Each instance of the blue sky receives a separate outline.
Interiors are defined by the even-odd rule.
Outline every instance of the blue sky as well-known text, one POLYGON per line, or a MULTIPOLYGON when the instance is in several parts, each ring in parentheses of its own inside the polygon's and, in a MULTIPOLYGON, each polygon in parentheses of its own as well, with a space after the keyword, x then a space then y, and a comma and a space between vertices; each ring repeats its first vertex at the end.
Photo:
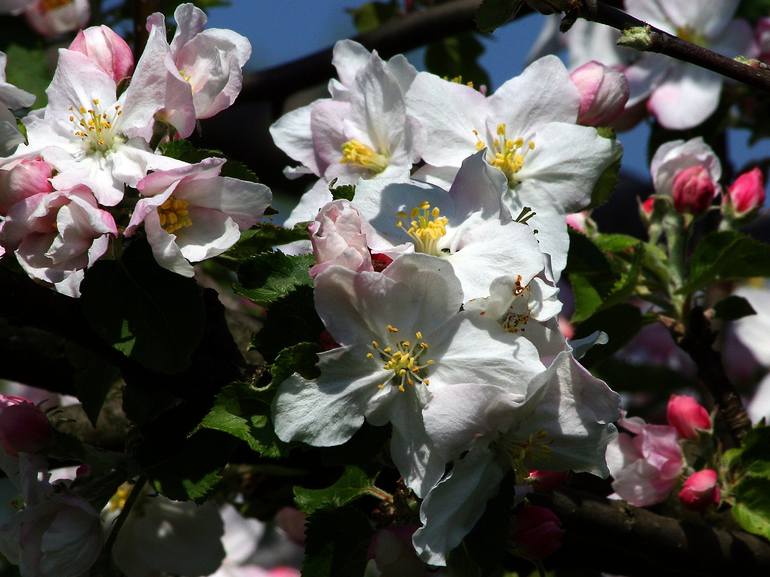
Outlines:
MULTIPOLYGON (((344 9, 362 5, 364 0, 233 0, 230 7, 211 10, 209 26, 231 28, 247 36, 252 43, 253 54, 249 67, 255 69, 271 66, 292 60, 332 44, 339 39, 356 35, 351 19, 344 9)), ((527 53, 542 25, 542 15, 531 15, 496 31, 492 37, 483 41, 487 49, 481 60, 496 87, 522 70, 527 53)), ((647 173, 646 149, 649 129, 644 123, 632 131, 619 135, 625 148, 624 167, 644 177, 647 173)), ((741 166, 750 160, 770 156, 770 141, 761 141, 751 149, 748 145, 748 131, 731 130, 729 134, 729 147, 734 165, 741 166)), ((415 67, 423 68, 420 52, 409 55, 415 67)))

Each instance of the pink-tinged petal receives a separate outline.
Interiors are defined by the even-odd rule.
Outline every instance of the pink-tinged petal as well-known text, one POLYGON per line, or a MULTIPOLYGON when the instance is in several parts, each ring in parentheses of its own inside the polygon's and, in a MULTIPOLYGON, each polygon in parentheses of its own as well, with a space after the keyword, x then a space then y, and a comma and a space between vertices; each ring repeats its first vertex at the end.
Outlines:
POLYGON ((718 476, 717 472, 712 469, 704 469, 693 474, 685 480, 682 490, 678 494, 680 502, 688 509, 699 511, 703 511, 714 505, 719 505, 721 498, 718 476))
POLYGON ((181 275, 192 278, 194 275, 194 270, 192 266, 185 258, 180 249, 176 243, 176 237, 168 233, 162 228, 156 211, 151 211, 144 217, 144 228, 155 259, 158 264, 164 268, 181 275))
POLYGON ((192 224, 188 227, 176 231, 176 243, 184 257, 191 262, 198 262, 218 255, 224 252, 236 243, 240 238, 240 231, 236 222, 227 215, 217 210, 191 206, 189 208, 189 214, 192 224))
POLYGON ((150 197, 140 199, 137 203, 131 216, 129 223, 124 232, 124 236, 132 236, 140 225, 144 222, 149 214, 156 213, 157 208, 165 202, 172 195, 174 188, 169 188, 162 192, 150 197))
POLYGON ((24 159, 10 169, 0 169, 0 215, 6 214, 12 205, 21 200, 39 193, 53 192, 53 188, 50 182, 54 168, 44 160, 37 158, 24 159))
POLYGON ((185 181, 197 179, 210 179, 219 175, 221 168, 226 161, 225 159, 212 157, 195 164, 188 164, 167 170, 158 170, 144 177, 137 185, 137 190, 144 196, 153 196, 165 191, 172 185, 185 181))
POLYGON ((177 189, 175 196, 188 201, 191 205, 218 211, 233 219, 241 230, 246 230, 256 223, 270 204, 272 197, 270 189, 264 185, 227 177, 214 177, 204 180, 200 178, 182 183, 177 189))
POLYGON ((311 130, 316 159, 316 165, 320 174, 325 174, 329 166, 338 164, 342 156, 342 146, 348 139, 344 132, 344 121, 351 115, 351 105, 346 102, 339 102, 327 99, 316 102, 311 109, 311 130))
POLYGON ((672 395, 669 400, 667 407, 667 420, 671 426, 675 427, 681 437, 691 439, 696 439, 698 435, 699 430, 706 431, 710 430, 712 426, 710 415, 706 409, 692 397, 684 395, 672 395))
POLYGON ((174 17, 177 27, 171 43, 171 49, 174 54, 197 35, 201 33, 204 29, 208 19, 205 12, 191 3, 185 3, 177 6, 174 13, 174 17))
POLYGON ((112 75, 113 79, 118 82, 130 76, 134 68, 134 57, 131 49, 122 37, 117 34, 109 27, 103 25, 99 26, 93 26, 80 31, 68 48, 84 54, 94 61, 108 74, 112 75))
POLYGON ((372 261, 367 244, 367 237, 365 231, 365 224, 358 210, 346 200, 338 200, 324 206, 310 227, 312 245, 316 263, 309 271, 313 278, 334 264, 357 271, 373 270, 372 261))
POLYGON ((729 210, 732 210, 736 216, 740 217, 764 206, 765 198, 765 189, 764 176, 762 170, 757 167, 749 171, 742 173, 728 189, 727 193, 723 197, 723 210, 725 209, 725 205, 729 205, 729 210))
POLYGON ((676 130, 682 130, 694 127, 705 121, 716 109, 719 103, 723 81, 720 76, 712 72, 693 66, 682 64, 676 64, 663 83, 655 88, 648 103, 648 109, 664 127, 676 130))
POLYGON ((656 0, 668 16, 669 21, 676 27, 683 27, 687 26, 709 39, 719 36, 732 19, 741 0, 714 0, 682 1, 656 0))
POLYGON ((628 83, 623 73, 607 67, 595 61, 591 61, 575 70, 570 77, 577 88, 580 95, 580 107, 578 117, 578 123, 589 126, 606 126, 613 122, 623 111, 629 96, 629 88, 628 83))
POLYGON ((627 103, 627 109, 631 108, 648 98, 652 92, 666 77, 674 62, 667 57, 659 54, 645 53, 640 59, 623 71, 629 84, 629 99, 627 103))
POLYGON ((72 0, 61 5, 51 8, 43 0, 39 0, 26 10, 25 14, 28 24, 40 34, 47 37, 54 37, 77 29, 85 26, 90 18, 90 0, 72 0))

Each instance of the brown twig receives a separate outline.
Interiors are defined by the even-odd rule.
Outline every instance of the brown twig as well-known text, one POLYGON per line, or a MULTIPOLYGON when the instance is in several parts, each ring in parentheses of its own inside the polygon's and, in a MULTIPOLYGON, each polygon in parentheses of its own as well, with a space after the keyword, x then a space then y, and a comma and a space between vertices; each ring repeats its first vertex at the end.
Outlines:
POLYGON ((760 64, 753 66, 725 56, 670 34, 652 26, 609 4, 600 1, 593 7, 584 2, 577 15, 585 19, 610 26, 622 32, 634 28, 645 28, 647 34, 637 42, 627 45, 638 50, 663 54, 707 69, 759 89, 770 91, 770 69, 760 64))

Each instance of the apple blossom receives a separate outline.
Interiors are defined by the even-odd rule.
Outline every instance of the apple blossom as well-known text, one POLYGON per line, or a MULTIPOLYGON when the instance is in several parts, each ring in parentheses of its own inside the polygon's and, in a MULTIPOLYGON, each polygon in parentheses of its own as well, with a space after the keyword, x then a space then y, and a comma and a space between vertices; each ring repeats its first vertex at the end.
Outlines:
POLYGON ((727 192, 723 196, 722 211, 738 218, 745 216, 763 206, 765 201, 765 186, 763 172, 757 167, 743 173, 737 177, 733 184, 728 187, 727 192))
POLYGON ((26 8, 25 17, 30 26, 40 34, 47 37, 53 37, 82 28, 90 18, 90 0, 38 0, 26 8))
POLYGON ((15 456, 20 452, 29 453, 36 453, 48 444, 51 438, 52 430, 45 413, 33 403, 24 398, 2 395, 0 393, 0 444, 8 455, 15 456))
POLYGON ((681 437, 688 439, 695 439, 698 435, 698 431, 707 431, 711 430, 712 426, 711 418, 707 410, 692 397, 684 395, 672 395, 669 400, 667 407, 667 418, 669 425, 673 426, 681 437))
MULTIPOLYGON (((117 98, 117 86, 112 76, 105 73, 97 63, 82 53, 60 48, 59 61, 51 84, 47 90, 49 105, 39 114, 33 113, 24 119, 30 144, 19 146, 15 157, 38 155, 53 165, 59 172, 53 180, 54 188, 65 189, 82 184, 90 188, 101 205, 113 206, 122 200, 125 185, 134 186, 151 169, 173 168, 185 163, 153 153, 147 145, 153 133, 154 115, 164 104, 157 84, 163 61, 158 55, 166 41, 160 30, 151 34, 128 89, 117 98)), ((7 162, 14 162, 17 158, 11 157, 7 162)))
POLYGON ((685 481, 678 495, 680 501, 686 508, 701 511, 712 505, 719 505, 721 498, 717 472, 712 469, 704 469, 689 476, 685 481))
POLYGON ((713 151, 700 136, 687 141, 678 140, 665 143, 657 149, 651 162, 651 172, 656 194, 671 197, 678 211, 699 214, 709 207, 713 199, 720 190, 719 182, 722 172, 721 163, 713 151))
POLYGON ((163 60, 168 81, 165 97, 165 108, 161 115, 178 130, 181 137, 188 137, 194 131, 196 119, 205 119, 213 116, 232 105, 243 87, 242 69, 251 55, 251 45, 247 38, 233 31, 225 29, 204 29, 207 22, 207 14, 191 3, 177 5, 174 15, 177 27, 171 43, 165 43, 165 15, 156 12, 147 19, 148 30, 158 30, 163 37, 165 45, 162 53, 157 56, 163 60))
POLYGON ((37 194, 24 199, 11 207, 0 229, 0 243, 7 249, 14 250, 19 263, 30 277, 52 284, 57 291, 68 296, 78 297, 80 284, 84 276, 84 271, 95 263, 107 251, 111 236, 117 236, 116 224, 110 213, 99 208, 91 191, 83 185, 71 189, 37 194))
POLYGON ((509 383, 501 387, 490 384, 460 384, 435 390, 425 412, 425 426, 439 453, 446 459, 457 458, 451 471, 426 495, 419 514, 423 525, 414 535, 414 544, 422 559, 433 565, 444 565, 449 552, 460 543, 482 515, 486 501, 496 494, 500 482, 510 467, 523 476, 527 470, 564 471, 584 471, 603 476, 609 473, 604 456, 607 445, 617 434, 613 423, 619 416, 619 397, 603 382, 595 378, 567 352, 561 352, 549 368, 529 382, 524 396, 517 384, 509 383))
POLYGON ((340 265, 355 271, 373 270, 371 255, 367 246, 367 232, 370 226, 361 216, 358 210, 347 200, 337 200, 324 206, 309 227, 310 236, 316 263, 310 270, 310 274, 314 277, 333 265, 340 265))
POLYGON ((391 455, 408 486, 423 496, 443 474, 445 462, 433 448, 423 422, 423 410, 433 395, 443 388, 451 389, 462 383, 487 383, 524 388, 531 378, 543 370, 534 347, 529 342, 508 333, 493 323, 483 323, 473 315, 459 311, 463 301, 461 286, 448 261, 423 254, 407 254, 398 258, 382 272, 356 272, 334 265, 315 278, 315 303, 318 314, 340 347, 319 354, 320 378, 310 381, 295 373, 281 384, 272 406, 276 433, 284 441, 303 441, 316 446, 332 446, 344 443, 360 428, 365 419, 375 425, 392 424, 391 455))
POLYGON ((409 76, 406 65, 397 66, 386 63, 374 52, 367 54, 366 64, 361 66, 361 50, 352 51, 350 42, 335 44, 335 62, 345 87, 344 98, 320 99, 309 105, 285 115, 270 127, 270 132, 277 146, 302 165, 298 173, 311 173, 321 177, 305 195, 286 221, 286 225, 314 218, 319 208, 332 200, 328 187, 332 180, 337 179, 338 184, 355 184, 359 178, 370 179, 402 177, 408 176, 413 165, 419 158, 421 135, 418 123, 407 114, 404 91, 409 76), (355 53, 354 62, 345 62, 355 53))
POLYGON ((595 128, 576 125, 581 98, 561 60, 553 56, 546 56, 529 65, 521 75, 508 81, 488 97, 468 86, 448 81, 428 73, 419 73, 407 94, 408 112, 421 123, 425 132, 425 145, 421 155, 427 164, 418 174, 421 178, 451 180, 464 159, 475 151, 486 150, 486 160, 505 175, 509 186, 502 200, 515 217, 527 206, 536 213, 528 223, 537 230, 541 250, 549 255, 554 279, 558 278, 566 263, 566 254, 569 242, 564 215, 587 208, 597 179, 616 157, 617 149, 612 140, 599 136, 595 128))
POLYGON ((52 166, 42 159, 33 157, 20 160, 17 164, 7 166, 0 170, 0 215, 5 216, 14 204, 36 194, 54 192, 50 180, 54 174, 54 170, 52 166))
MULTIPOLYGON (((696 66, 655 53, 646 53, 625 71, 630 87, 629 107, 646 99, 648 108, 664 128, 682 130, 699 125, 715 111, 719 102, 723 81, 720 75, 696 66)), ((740 0, 707 0, 699 2, 685 0, 626 0, 626 8, 629 13, 649 24, 679 37, 729 57, 745 54, 750 50, 753 41, 751 28, 745 20, 732 20, 740 0)))
POLYGON ((533 560, 543 559, 554 553, 561 548, 564 531, 561 527, 561 522, 557 515, 547 508, 533 505, 526 505, 515 511, 513 518, 513 525, 511 540, 515 553, 523 557, 533 560))
POLYGON ((451 264, 461 283, 466 300, 487 297, 493 282, 500 277, 510 277, 511 282, 525 285, 543 269, 544 261, 535 236, 527 225, 512 221, 507 209, 501 204, 501 196, 507 186, 503 174, 485 164, 482 152, 465 159, 449 191, 421 182, 380 179, 359 182, 352 202, 375 231, 369 235, 368 242, 373 251, 391 255, 412 250, 444 259, 451 264))
POLYGON ((124 39, 107 26, 100 26, 93 26, 80 31, 70 45, 68 49, 82 53, 98 64, 105 73, 112 76, 116 84, 130 76, 134 68, 134 57, 131 49, 124 39))
POLYGON ((154 172, 138 182, 137 188, 142 197, 136 205, 125 234, 131 237, 142 223, 156 260, 163 267, 182 275, 192 277, 194 272, 191 262, 198 262, 221 254, 239 240, 241 231, 249 228, 257 222, 271 202, 271 192, 266 186, 233 178, 218 176, 226 160, 218 158, 208 158, 199 163, 170 170, 154 172))
POLYGON ((587 126, 605 126, 611 124, 623 111, 628 98, 629 92, 628 84, 623 74, 595 61, 591 61, 577 68, 571 73, 570 78, 577 88, 580 95, 580 106, 578 114, 578 123, 587 126))
POLYGON ((684 458, 678 442, 678 434, 676 428, 669 426, 648 424, 638 418, 624 418, 618 424, 634 435, 622 432, 608 445, 606 458, 613 480, 612 486, 616 496, 640 508, 662 502, 666 499, 678 481, 684 465, 684 458))

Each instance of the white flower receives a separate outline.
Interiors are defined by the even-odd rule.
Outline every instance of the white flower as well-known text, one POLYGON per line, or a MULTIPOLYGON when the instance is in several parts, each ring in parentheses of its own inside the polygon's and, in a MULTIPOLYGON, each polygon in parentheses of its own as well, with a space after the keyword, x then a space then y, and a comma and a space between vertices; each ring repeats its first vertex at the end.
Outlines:
POLYGON ((153 31, 128 89, 118 99, 115 80, 81 52, 60 48, 58 66, 47 92, 49 101, 43 112, 30 114, 24 121, 27 127, 29 144, 20 146, 15 155, 20 156, 37 152, 61 172, 52 180, 55 188, 66 189, 82 184, 88 186, 102 205, 113 206, 122 200, 124 184, 134 186, 151 169, 173 168, 185 163, 152 153, 148 145, 153 130, 154 115, 164 104, 158 92, 158 67, 164 64, 158 53, 165 41, 161 31, 153 31))
POLYGON ((17 128, 16 120, 11 110, 28 107, 34 103, 35 99, 34 95, 20 89, 6 81, 6 62, 7 58, 5 53, 0 52, 0 156, 11 153, 24 140, 17 128))
POLYGON ((449 552, 458 545, 483 514, 486 501, 496 494, 499 483, 511 467, 520 474, 532 469, 551 471, 575 470, 605 476, 609 473, 604 457, 607 444, 617 433, 612 422, 619 417, 619 396, 588 372, 568 352, 561 352, 549 368, 530 382, 526 397, 510 387, 506 389, 489 384, 463 384, 436 390, 424 414, 426 430, 435 443, 436 450, 446 459, 456 458, 467 450, 463 457, 455 461, 452 471, 431 490, 421 506, 420 515, 423 525, 414 535, 413 542, 422 559, 433 565, 444 565, 449 552))
POLYGON ((407 94, 408 110, 422 125, 426 136, 422 156, 428 166, 420 171, 429 176, 453 174, 447 168, 458 169, 464 159, 478 150, 486 149, 486 160, 506 176, 509 187, 503 198, 512 215, 517 216, 524 207, 531 207, 537 214, 528 222, 538 233, 541 250, 550 256, 553 275, 556 279, 566 264, 568 237, 564 220, 566 214, 588 207, 593 189, 599 177, 616 155, 612 141, 601 137, 594 128, 575 125, 581 99, 562 62, 554 56, 547 56, 529 65, 521 75, 506 82, 489 98, 468 86, 448 81, 428 73, 419 73, 407 94))
MULTIPOLYGON (((631 94, 628 107, 649 98, 647 106, 650 111, 665 128, 683 130, 699 125, 715 111, 719 102, 723 80, 722 76, 708 70, 658 54, 646 53, 625 71, 630 87, 631 94)), ((630 0, 626 0, 626 7, 629 13, 650 24, 665 31, 729 57, 747 53, 753 43, 753 34, 750 25, 744 20, 732 20, 740 0, 630 0)))
POLYGON ((311 173, 321 177, 286 221, 288 225, 304 220, 312 220, 321 206, 333 200, 327 186, 335 177, 340 185, 354 183, 360 178, 390 178, 408 175, 413 163, 419 159, 420 132, 417 123, 407 115, 404 92, 411 82, 413 69, 403 57, 386 63, 374 52, 370 54, 361 46, 346 40, 335 45, 335 62, 342 81, 332 84, 333 99, 320 99, 307 106, 288 113, 271 126, 270 131, 277 146, 303 165, 295 174, 311 173))
POLYGON ((480 152, 464 161, 451 188, 447 191, 436 186, 415 181, 390 181, 382 179, 359 182, 352 202, 376 232, 367 240, 374 251, 394 256, 400 252, 413 251, 444 258, 450 263, 461 282, 466 300, 488 296, 492 281, 504 276, 526 284, 543 269, 544 261, 534 234, 529 226, 512 221, 509 211, 500 203, 507 186, 504 175, 486 164, 480 152))
POLYGON ((281 384, 274 402, 273 411, 276 432, 283 441, 303 441, 316 446, 333 446, 347 442, 366 420, 375 425, 393 424, 391 456, 408 485, 419 495, 425 494, 443 474, 445 462, 434 450, 424 428, 422 412, 432 395, 444 387, 451 388, 459 383, 485 383, 525 387, 532 377, 543 370, 535 348, 527 341, 509 334, 493 323, 482 324, 476 317, 460 311, 463 300, 460 284, 446 260, 422 254, 407 254, 398 258, 382 272, 355 272, 339 266, 330 267, 316 278, 315 301, 317 311, 339 348, 319 354, 320 378, 310 381, 295 374, 281 384))
POLYGON ((156 171, 138 182, 137 188, 143 197, 136 205, 125 234, 130 237, 142 222, 155 259, 163 267, 182 275, 192 277, 194 272, 191 262, 197 262, 219 255, 239 240, 241 231, 252 227, 263 214, 271 200, 271 192, 266 186, 233 178, 218 176, 225 159, 209 158, 199 163, 165 171, 156 171))

